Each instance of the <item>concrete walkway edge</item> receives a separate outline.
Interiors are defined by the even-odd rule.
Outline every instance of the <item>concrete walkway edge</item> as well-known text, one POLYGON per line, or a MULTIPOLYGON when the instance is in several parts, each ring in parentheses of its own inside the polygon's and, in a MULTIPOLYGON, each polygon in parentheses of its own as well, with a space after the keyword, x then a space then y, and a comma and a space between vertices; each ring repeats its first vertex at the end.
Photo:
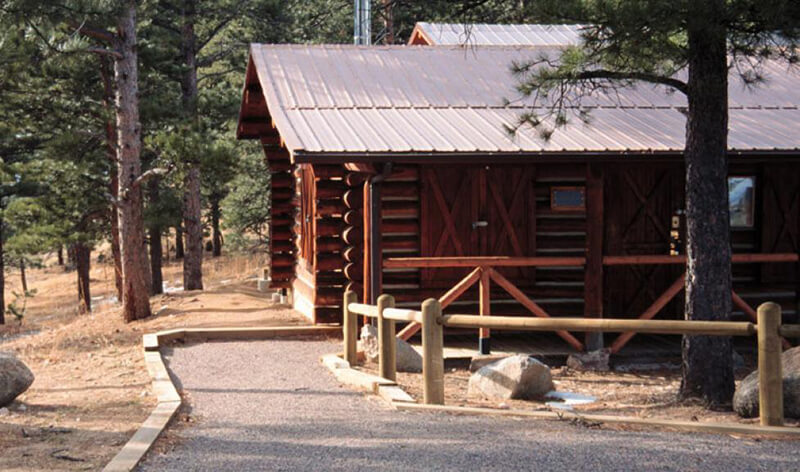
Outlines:
POLYGON ((143 335, 143 348, 145 361, 151 380, 152 388, 157 398, 157 403, 150 415, 129 440, 104 468, 103 472, 128 472, 134 470, 167 426, 182 404, 181 398, 172 382, 161 355, 160 349, 166 342, 174 340, 193 341, 226 340, 261 340, 309 335, 333 335, 342 333, 339 326, 289 326, 285 327, 219 328, 198 328, 176 329, 143 335))

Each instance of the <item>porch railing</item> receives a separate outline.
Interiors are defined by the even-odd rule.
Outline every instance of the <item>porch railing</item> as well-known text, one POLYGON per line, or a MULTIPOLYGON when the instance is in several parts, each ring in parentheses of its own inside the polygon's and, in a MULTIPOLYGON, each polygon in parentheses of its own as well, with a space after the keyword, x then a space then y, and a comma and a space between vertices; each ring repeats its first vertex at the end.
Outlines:
POLYGON ((758 350, 760 421, 763 426, 779 426, 783 424, 783 401, 781 348, 780 336, 795 337, 800 336, 800 325, 782 325, 781 306, 770 302, 760 305, 757 312, 757 324, 750 322, 667 320, 514 317, 499 316, 491 317, 455 314, 443 316, 441 303, 435 299, 424 300, 419 311, 394 308, 394 298, 389 295, 381 295, 377 305, 356 304, 357 295, 353 292, 347 292, 344 297, 344 358, 353 365, 357 363, 356 343, 358 315, 377 318, 379 335, 379 367, 381 377, 396 381, 395 321, 418 322, 422 328, 423 386, 423 400, 425 404, 444 404, 444 356, 443 327, 540 331, 627 332, 691 335, 724 336, 758 336, 758 350))
MULTIPOLYGON (((475 268, 437 300, 445 309, 477 283, 479 287, 479 316, 491 317, 491 282, 496 283, 534 315, 541 318, 550 318, 550 314, 520 289, 495 269, 505 267, 584 267, 587 261, 586 257, 514 257, 491 256, 487 257, 422 257, 388 258, 383 261, 383 268, 475 268)), ((603 266, 668 265, 686 264, 686 255, 623 255, 619 256, 603 256, 603 266)), ((680 276, 643 312, 638 316, 639 320, 651 320, 685 288, 685 273, 680 276)), ((732 255, 731 262, 735 264, 764 263, 796 263, 800 261, 800 255, 795 253, 782 253, 768 254, 751 253, 732 255)), ((731 301, 755 322, 757 317, 756 311, 733 290, 731 301)), ((635 336, 636 330, 623 333, 615 339, 610 348, 611 353, 617 353, 635 336)), ((482 353, 489 353, 490 326, 479 327, 480 349, 482 353)), ((576 350, 583 350, 584 344, 566 330, 557 330, 557 334, 576 350)), ((420 322, 412 322, 396 335, 406 341, 421 329, 420 322)), ((790 346, 786 340, 781 339, 784 347, 790 346)))

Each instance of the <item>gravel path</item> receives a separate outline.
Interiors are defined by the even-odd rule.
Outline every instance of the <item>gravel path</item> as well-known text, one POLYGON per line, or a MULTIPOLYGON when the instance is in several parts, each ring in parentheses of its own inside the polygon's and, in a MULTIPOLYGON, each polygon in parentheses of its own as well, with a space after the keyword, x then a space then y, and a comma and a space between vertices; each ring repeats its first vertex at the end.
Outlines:
POLYGON ((336 351, 338 346, 328 340, 278 341, 197 344, 167 352, 168 366, 179 381, 178 387, 188 392, 195 424, 179 431, 181 442, 166 454, 149 456, 140 468, 145 471, 186 470, 231 471, 260 470, 483 470, 620 470, 775 471, 800 470, 796 442, 736 440, 726 436, 591 430, 565 423, 524 419, 475 417, 390 411, 379 399, 342 388, 318 361, 320 355, 336 351))

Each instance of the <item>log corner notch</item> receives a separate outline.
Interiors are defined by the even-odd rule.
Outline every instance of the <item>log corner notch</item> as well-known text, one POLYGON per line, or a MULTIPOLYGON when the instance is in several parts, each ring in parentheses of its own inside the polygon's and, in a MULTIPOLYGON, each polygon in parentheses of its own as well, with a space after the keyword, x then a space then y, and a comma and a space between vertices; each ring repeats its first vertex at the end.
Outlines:
POLYGON ((294 197, 295 191, 295 181, 293 173, 294 167, 290 160, 289 152, 284 148, 276 145, 272 136, 263 136, 261 140, 271 178, 271 195, 269 251, 270 256, 269 267, 269 288, 278 289, 290 289, 294 273, 295 256, 294 217, 296 202, 294 197))
MULTIPOLYGON (((586 262, 584 276, 584 317, 589 318, 602 318, 603 314, 604 272, 603 268, 604 228, 604 187, 602 167, 595 164, 587 164, 586 173, 586 190, 585 194, 586 212, 586 262)), ((604 346, 603 332, 586 332, 585 337, 585 345, 586 351, 601 350, 604 346)))

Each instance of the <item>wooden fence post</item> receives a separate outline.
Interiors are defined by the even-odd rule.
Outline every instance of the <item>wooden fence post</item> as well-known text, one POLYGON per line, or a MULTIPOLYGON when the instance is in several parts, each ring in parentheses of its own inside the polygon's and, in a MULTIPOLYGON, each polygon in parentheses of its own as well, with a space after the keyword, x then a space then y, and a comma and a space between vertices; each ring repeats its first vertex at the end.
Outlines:
MULTIPOLYGON (((479 282, 479 316, 491 316, 491 281, 490 276, 492 269, 489 267, 482 267, 479 282)), ((479 328, 479 352, 483 355, 487 355, 491 353, 491 333, 489 328, 479 328)))
POLYGON ((395 299, 390 295, 384 294, 379 296, 377 300, 378 322, 379 364, 379 375, 386 379, 396 381, 396 349, 397 341, 395 337, 395 321, 393 320, 384 318, 383 313, 386 308, 394 308, 395 304, 395 299))
POLYGON ((428 299, 422 303, 422 331, 423 353, 424 403, 444 405, 444 378, 443 333, 443 327, 440 323, 442 312, 441 303, 435 299, 428 299))
POLYGON ((358 297, 356 293, 352 291, 346 291, 343 300, 343 330, 344 352, 344 358, 351 366, 357 364, 357 346, 358 328, 357 317, 355 313, 350 312, 349 305, 358 301, 358 297))
POLYGON ((779 333, 782 315, 780 306, 772 301, 759 305, 757 313, 758 347, 759 404, 760 424, 764 426, 783 426, 783 403, 782 352, 782 345, 779 333))

